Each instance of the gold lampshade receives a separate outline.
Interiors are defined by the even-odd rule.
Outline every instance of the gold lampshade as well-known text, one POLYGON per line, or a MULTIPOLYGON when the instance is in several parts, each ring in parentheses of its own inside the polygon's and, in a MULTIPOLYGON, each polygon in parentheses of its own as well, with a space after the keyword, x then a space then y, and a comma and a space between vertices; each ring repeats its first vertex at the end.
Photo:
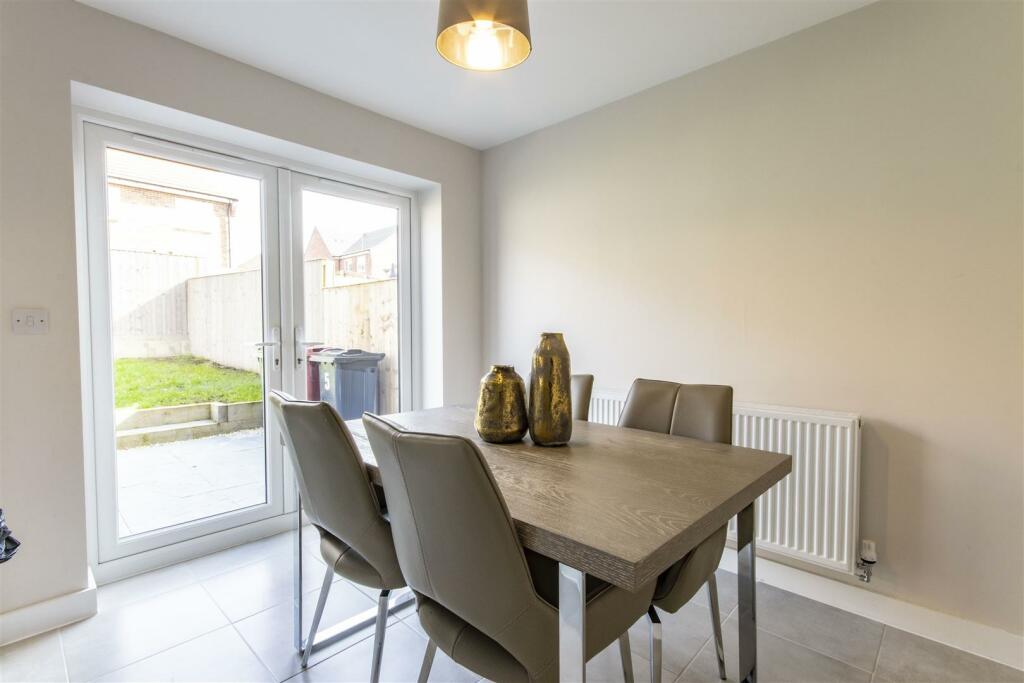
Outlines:
POLYGON ((522 63, 530 54, 531 48, 527 0, 440 0, 436 49, 445 59, 460 67, 473 70, 490 71, 506 69, 522 63))

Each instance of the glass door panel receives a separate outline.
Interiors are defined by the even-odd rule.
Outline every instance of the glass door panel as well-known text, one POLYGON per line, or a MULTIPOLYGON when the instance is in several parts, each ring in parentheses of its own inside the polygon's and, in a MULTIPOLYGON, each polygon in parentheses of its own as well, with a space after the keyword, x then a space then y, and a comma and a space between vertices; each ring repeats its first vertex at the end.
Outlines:
POLYGON ((296 276, 296 392, 309 400, 323 400, 333 404, 345 420, 359 418, 363 412, 394 413, 408 407, 411 400, 405 355, 408 350, 404 297, 407 287, 406 277, 409 203, 407 199, 300 174, 292 174, 293 266, 296 276))
POLYGON ((87 167, 94 381, 97 418, 97 481, 100 560, 112 559, 280 513, 282 503, 279 449, 268 449, 263 398, 267 387, 280 386, 279 306, 275 306, 274 261, 266 251, 273 224, 268 218, 276 186, 276 170, 87 124, 87 167))

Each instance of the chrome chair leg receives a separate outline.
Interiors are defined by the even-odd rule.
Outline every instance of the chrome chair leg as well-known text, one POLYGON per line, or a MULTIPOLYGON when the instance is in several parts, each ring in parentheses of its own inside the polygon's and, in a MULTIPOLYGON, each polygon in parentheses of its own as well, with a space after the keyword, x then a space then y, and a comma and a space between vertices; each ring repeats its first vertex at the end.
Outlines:
POLYGON ((430 640, 425 651, 418 679, 418 683, 427 683, 429 678, 434 656, 436 652, 436 644, 431 640, 430 640))
POLYGON ((381 665, 382 653, 385 637, 388 614, 390 590, 384 589, 380 591, 378 602, 378 611, 376 621, 375 637, 370 679, 371 683, 378 683, 381 665))
POLYGON ((720 613, 718 599, 717 580, 713 572, 708 579, 706 584, 716 651, 718 663, 719 675, 721 680, 727 679, 720 613))
POLYGON ((326 570, 316 608, 313 617, 308 637, 302 651, 301 666, 304 670, 307 666, 309 657, 314 646, 316 635, 326 602, 332 583, 334 574, 334 570, 332 566, 328 566, 326 570))
POLYGON ((633 671, 629 638, 628 631, 619 637, 619 645, 623 675, 625 683, 634 683, 634 678, 633 671))
POLYGON ((662 624, 659 616, 656 611, 655 607, 651 605, 648 610, 647 614, 650 628, 650 648, 649 657, 651 670, 650 671, 651 683, 661 683, 662 677, 662 624))

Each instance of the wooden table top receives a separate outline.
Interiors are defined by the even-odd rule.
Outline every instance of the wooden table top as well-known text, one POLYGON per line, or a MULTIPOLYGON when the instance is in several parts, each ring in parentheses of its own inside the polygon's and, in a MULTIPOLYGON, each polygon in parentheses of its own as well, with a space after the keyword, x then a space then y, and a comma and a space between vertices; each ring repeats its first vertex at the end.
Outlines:
MULTIPOLYGON (((491 444, 481 440, 473 427, 473 409, 448 407, 389 415, 385 418, 406 430, 463 436, 474 442, 482 451, 504 496, 523 546, 625 589, 634 590, 657 576, 791 471, 791 457, 783 454, 589 422, 574 421, 571 443, 562 447, 538 447, 527 439, 517 444, 491 444)), ((368 466, 371 478, 380 484, 380 474, 360 419, 347 422, 368 466)))

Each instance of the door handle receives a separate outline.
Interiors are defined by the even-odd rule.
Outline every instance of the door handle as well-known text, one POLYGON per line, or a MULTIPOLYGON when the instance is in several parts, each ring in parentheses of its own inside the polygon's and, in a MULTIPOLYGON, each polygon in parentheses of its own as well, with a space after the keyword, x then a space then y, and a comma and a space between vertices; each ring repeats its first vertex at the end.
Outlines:
POLYGON ((296 347, 300 352, 296 354, 296 367, 301 367, 305 354, 301 352, 307 348, 313 346, 320 346, 324 345, 324 342, 318 341, 301 341, 304 335, 304 330, 302 326, 296 326, 295 331, 296 347))
POLYGON ((280 366, 280 361, 279 354, 275 351, 281 346, 280 337, 280 329, 276 326, 271 329, 271 340, 267 341, 266 340, 253 343, 253 346, 261 351, 265 358, 267 350, 270 349, 273 351, 274 363, 275 368, 280 366))

